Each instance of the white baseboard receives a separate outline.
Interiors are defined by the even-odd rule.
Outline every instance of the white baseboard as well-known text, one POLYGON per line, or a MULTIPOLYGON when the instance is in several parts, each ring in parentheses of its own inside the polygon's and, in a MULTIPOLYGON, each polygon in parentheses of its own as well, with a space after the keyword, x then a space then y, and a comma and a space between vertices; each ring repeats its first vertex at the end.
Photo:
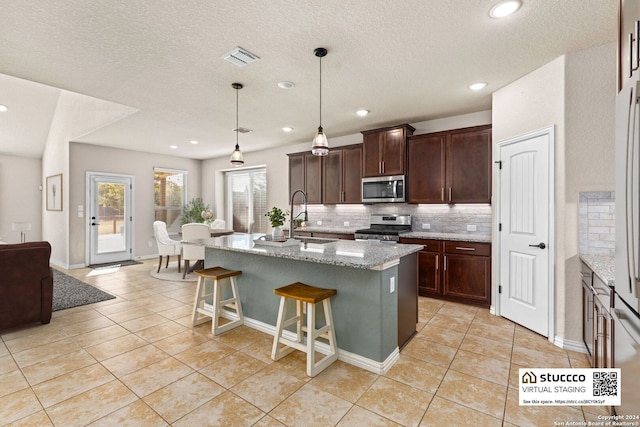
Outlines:
MULTIPOLYGON (((392 353, 383 362, 379 362, 369 359, 357 354, 338 348, 338 359, 344 362, 380 375, 385 374, 396 362, 399 358, 400 352, 397 346, 392 353)), ((251 328, 255 329, 273 336, 275 335, 275 326, 250 318, 245 316, 244 325, 251 328)), ((327 343, 317 342, 316 347, 317 351, 325 355, 329 353, 329 347, 327 343)), ((238 316, 234 313, 225 311, 221 316, 230 320, 237 320, 238 316)), ((292 340, 296 340, 296 334, 290 331, 284 331, 282 335, 292 340)))
POLYGON ((583 342, 577 341, 567 340, 556 336, 553 341, 554 345, 566 350, 569 350, 581 353, 587 353, 587 350, 583 342))

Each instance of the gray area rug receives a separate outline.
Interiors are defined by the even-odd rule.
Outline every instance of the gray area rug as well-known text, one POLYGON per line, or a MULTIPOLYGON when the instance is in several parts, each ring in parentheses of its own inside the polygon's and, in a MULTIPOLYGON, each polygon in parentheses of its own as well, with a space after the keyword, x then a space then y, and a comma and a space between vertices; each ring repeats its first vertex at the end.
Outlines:
POLYGON ((53 306, 52 310, 55 311, 84 305, 112 299, 116 297, 53 268, 53 306))

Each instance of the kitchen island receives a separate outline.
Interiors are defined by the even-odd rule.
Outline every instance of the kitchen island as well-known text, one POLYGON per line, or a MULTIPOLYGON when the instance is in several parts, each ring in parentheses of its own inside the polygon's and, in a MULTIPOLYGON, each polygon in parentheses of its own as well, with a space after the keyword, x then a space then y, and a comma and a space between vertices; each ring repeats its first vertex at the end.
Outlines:
POLYGON ((423 246, 373 242, 360 242, 341 240, 326 241, 309 239, 294 246, 279 247, 256 244, 261 235, 236 234, 184 243, 205 245, 205 268, 220 266, 230 269, 240 270, 244 273, 238 277, 238 286, 246 325, 273 334, 277 317, 279 300, 272 290, 299 281, 315 287, 337 289, 337 294, 331 301, 340 360, 380 374, 386 372, 398 358, 400 349, 414 333, 417 320, 417 253, 423 246))

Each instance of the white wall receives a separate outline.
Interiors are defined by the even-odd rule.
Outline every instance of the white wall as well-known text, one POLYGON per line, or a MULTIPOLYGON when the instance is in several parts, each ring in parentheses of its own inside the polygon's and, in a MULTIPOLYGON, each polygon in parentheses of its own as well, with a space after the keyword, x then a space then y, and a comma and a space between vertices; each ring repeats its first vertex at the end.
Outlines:
POLYGON ((154 209, 154 183, 153 168, 158 167, 188 171, 187 190, 187 200, 197 197, 202 197, 201 188, 201 161, 176 157, 77 143, 70 143, 70 184, 69 210, 71 214, 69 219, 70 243, 70 263, 72 267, 85 266, 86 224, 89 218, 77 218, 77 206, 82 205, 86 214, 88 212, 85 183, 86 171, 127 175, 134 176, 134 199, 133 203, 134 229, 133 254, 135 258, 143 258, 157 255, 157 247, 153 233, 154 209))
POLYGON ((26 241, 37 241, 42 239, 41 219, 42 215, 42 199, 40 187, 42 180, 42 164, 41 159, 14 156, 0 155, 0 240, 9 243, 20 243, 20 233, 11 230, 12 222, 31 222, 31 231, 26 233, 26 241))
POLYGON ((565 103, 566 107, 565 120, 566 129, 565 134, 566 139, 564 168, 565 176, 564 223, 557 222, 565 231, 565 241, 563 258, 566 284, 563 297, 565 314, 564 336, 571 340, 581 341, 581 305, 575 302, 581 300, 581 284, 579 252, 579 193, 589 191, 615 191, 615 97, 617 93, 616 74, 616 47, 613 43, 567 55, 566 68, 565 103))
MULTIPOLYGON (((614 190, 613 160, 614 150, 615 79, 616 75, 615 44, 609 44, 560 57, 494 93, 493 98, 493 124, 494 158, 496 144, 500 141, 549 126, 555 125, 555 243, 556 328, 555 335, 560 339, 579 343, 581 339, 581 300, 577 258, 578 236, 577 204, 579 191, 614 190)), ((497 270, 492 276, 497 280, 497 270)), ((494 241, 498 237, 494 229, 494 241)))

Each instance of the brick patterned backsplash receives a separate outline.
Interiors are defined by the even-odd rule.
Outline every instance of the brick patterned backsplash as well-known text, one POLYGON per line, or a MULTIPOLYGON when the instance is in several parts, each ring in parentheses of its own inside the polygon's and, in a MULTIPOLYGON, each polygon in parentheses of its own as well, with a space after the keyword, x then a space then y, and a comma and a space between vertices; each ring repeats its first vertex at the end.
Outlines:
POLYGON ((582 192, 579 196, 579 249, 581 253, 615 256, 615 192, 582 192))
MULTIPOLYGON (((308 207, 310 226, 317 226, 317 221, 322 221, 322 226, 337 228, 343 227, 356 228, 367 228, 369 224, 369 216, 374 213, 401 214, 412 214, 412 231, 443 233, 463 233, 487 235, 491 233, 491 205, 423 205, 401 204, 375 204, 373 205, 312 205, 308 207), (476 231, 467 231, 467 225, 476 225, 476 231), (430 229, 423 229, 421 224, 430 224, 430 229), (346 221, 350 225, 345 225, 346 221)), ((297 215, 299 206, 295 206, 294 210, 297 215)))

